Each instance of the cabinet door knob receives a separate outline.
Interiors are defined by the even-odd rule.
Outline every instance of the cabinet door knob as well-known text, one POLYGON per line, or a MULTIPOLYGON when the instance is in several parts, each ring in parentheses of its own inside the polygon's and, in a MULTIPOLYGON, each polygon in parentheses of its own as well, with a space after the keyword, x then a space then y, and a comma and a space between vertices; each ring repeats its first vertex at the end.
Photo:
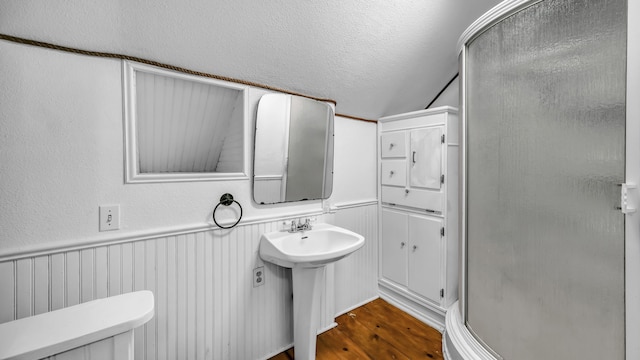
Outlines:
POLYGON ((394 171, 390 171, 390 176, 393 176, 394 175, 394 171))
POLYGON ((389 145, 389 149, 391 149, 396 145, 394 143, 390 143, 389 145))
POLYGON ((401 242, 401 248, 402 248, 406 245, 405 242, 401 242))
POLYGON ((405 193, 408 194, 409 193, 409 189, 405 189, 405 193))
POLYGON ((413 248, 414 253, 417 249, 418 248, 417 245, 414 245, 413 248))
POLYGON ((412 161, 415 165, 416 161, 415 159, 416 151, 413 151, 412 156, 412 161))

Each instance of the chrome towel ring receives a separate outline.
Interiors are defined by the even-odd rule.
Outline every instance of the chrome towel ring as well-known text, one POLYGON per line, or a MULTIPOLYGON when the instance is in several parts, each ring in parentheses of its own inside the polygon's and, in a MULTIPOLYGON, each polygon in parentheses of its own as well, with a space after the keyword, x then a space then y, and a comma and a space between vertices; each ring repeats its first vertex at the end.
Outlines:
POLYGON ((235 227, 240 221, 242 217, 243 211, 241 204, 236 200, 235 201, 233 197, 230 193, 226 193, 221 196, 220 201, 215 207, 213 211, 212 217, 215 224, 220 228, 225 229, 229 229, 235 227), (229 206, 235 202, 239 206, 240 210, 240 215, 237 221, 233 225, 229 226, 223 226, 218 223, 215 216, 217 210, 220 205, 229 206))

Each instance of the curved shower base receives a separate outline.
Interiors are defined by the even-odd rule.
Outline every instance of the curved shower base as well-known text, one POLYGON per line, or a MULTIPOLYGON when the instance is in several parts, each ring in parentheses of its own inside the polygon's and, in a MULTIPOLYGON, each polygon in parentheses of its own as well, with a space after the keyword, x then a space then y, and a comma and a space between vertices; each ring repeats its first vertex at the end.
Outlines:
POLYGON ((472 335, 464 324, 461 317, 459 309, 459 302, 455 302, 447 311, 445 322, 445 330, 442 343, 444 358, 447 360, 496 360, 472 335))

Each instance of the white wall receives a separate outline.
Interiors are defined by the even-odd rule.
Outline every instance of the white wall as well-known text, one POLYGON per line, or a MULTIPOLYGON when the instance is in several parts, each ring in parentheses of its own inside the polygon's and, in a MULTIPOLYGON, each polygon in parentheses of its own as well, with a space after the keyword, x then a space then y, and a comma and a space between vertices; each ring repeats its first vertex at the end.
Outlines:
POLYGON ((429 108, 434 108, 442 106, 451 106, 459 109, 459 77, 456 77, 454 81, 449 84, 436 100, 429 108))
MULTIPOLYGON (((287 314, 290 291, 290 272, 261 261, 257 255, 260 232, 276 230, 283 219, 311 214, 364 234, 368 242, 361 251, 343 260, 327 273, 335 276, 335 292, 330 275, 325 311, 339 312, 377 296, 377 231, 376 194, 376 124, 336 117, 334 192, 329 201, 331 212, 324 214, 321 201, 261 206, 252 201, 251 180, 148 184, 124 184, 121 64, 118 60, 87 57, 0 41, 0 200, 0 322, 124 292, 148 288, 156 292, 156 303, 165 309, 142 332, 143 341, 136 343, 136 351, 146 358, 172 358, 174 348, 160 347, 152 334, 162 330, 167 342, 187 352, 222 348, 222 355, 261 358, 290 344, 291 322, 286 315, 260 325, 266 334, 253 339, 252 350, 246 350, 241 335, 263 318, 251 316, 260 313, 287 314), (212 227, 211 212, 224 192, 231 192, 244 208, 243 222, 234 230, 224 231, 212 227), (121 204, 121 230, 98 233, 98 207, 102 204, 121 204), (252 291, 251 269, 264 264, 268 271, 266 285, 252 291), (190 271, 198 278, 182 287, 176 276, 190 277, 190 271), (185 319, 204 318, 202 323, 175 322, 184 313, 185 319), (209 292, 198 291, 200 280, 211 284, 209 292), (202 314, 196 310, 210 303, 211 307, 202 314), (177 265, 184 267, 180 276, 173 271, 177 265), (204 341, 197 349, 192 346, 196 339, 204 341), (215 301, 207 296, 224 296, 215 301), (344 280, 357 285, 346 286, 344 280)), ((251 88, 249 92, 252 121, 255 116, 257 102, 264 90, 251 88)))
POLYGON ((332 204, 356 202, 366 200, 375 201, 377 197, 377 164, 375 160, 377 145, 377 123, 357 121, 339 117, 335 118, 335 141, 334 146, 336 157, 334 165, 334 190, 329 200, 332 204), (373 151, 374 161, 371 161, 373 151))
MULTIPOLYGON (((244 219, 253 219, 266 216, 293 215, 306 211, 316 211, 322 209, 319 201, 283 205, 259 206, 252 201, 251 180, 155 184, 124 184, 121 65, 119 60, 88 57, 14 44, 2 41, 0 45, 0 75, 3 85, 0 89, 0 126, 3 139, 0 155, 2 214, 0 229, 4 240, 0 249, 0 256, 38 248, 106 240, 177 227, 212 225, 211 212, 224 192, 232 193, 244 207, 244 219), (121 230, 108 233, 98 233, 98 206, 104 204, 121 204, 121 230)), ((354 185, 351 175, 341 176, 339 171, 348 171, 351 167, 342 165, 341 156, 350 155, 350 150, 336 149, 336 176, 332 203, 362 199, 375 199, 375 170, 371 167, 368 172, 356 172, 359 183, 354 185)), ((375 130, 374 124, 350 121, 344 127, 338 119, 335 132, 356 130, 349 138, 350 146, 370 156, 357 158, 357 164, 373 163, 375 152, 371 147, 375 130), (366 137, 372 137, 365 146, 359 145, 366 137), (356 128, 365 128, 364 134, 356 128)), ((255 117, 257 101, 265 90, 250 88, 250 114, 255 117)), ((229 207, 229 220, 235 216, 229 207)), ((219 219, 226 219, 221 210, 219 219)))

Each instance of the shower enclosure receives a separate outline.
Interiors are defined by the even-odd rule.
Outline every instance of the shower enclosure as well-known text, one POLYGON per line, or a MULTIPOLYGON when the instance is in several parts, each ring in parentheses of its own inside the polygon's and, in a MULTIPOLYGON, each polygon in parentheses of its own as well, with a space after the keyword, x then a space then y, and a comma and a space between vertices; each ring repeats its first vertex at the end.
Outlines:
POLYGON ((638 2, 622 0, 545 0, 541 1, 505 1, 474 23, 460 39, 461 93, 463 123, 462 202, 461 226, 463 235, 460 301, 448 312, 444 348, 448 359, 640 359, 638 346, 640 269, 640 214, 635 213, 640 164, 640 94, 638 66, 640 62, 638 47, 638 2))

